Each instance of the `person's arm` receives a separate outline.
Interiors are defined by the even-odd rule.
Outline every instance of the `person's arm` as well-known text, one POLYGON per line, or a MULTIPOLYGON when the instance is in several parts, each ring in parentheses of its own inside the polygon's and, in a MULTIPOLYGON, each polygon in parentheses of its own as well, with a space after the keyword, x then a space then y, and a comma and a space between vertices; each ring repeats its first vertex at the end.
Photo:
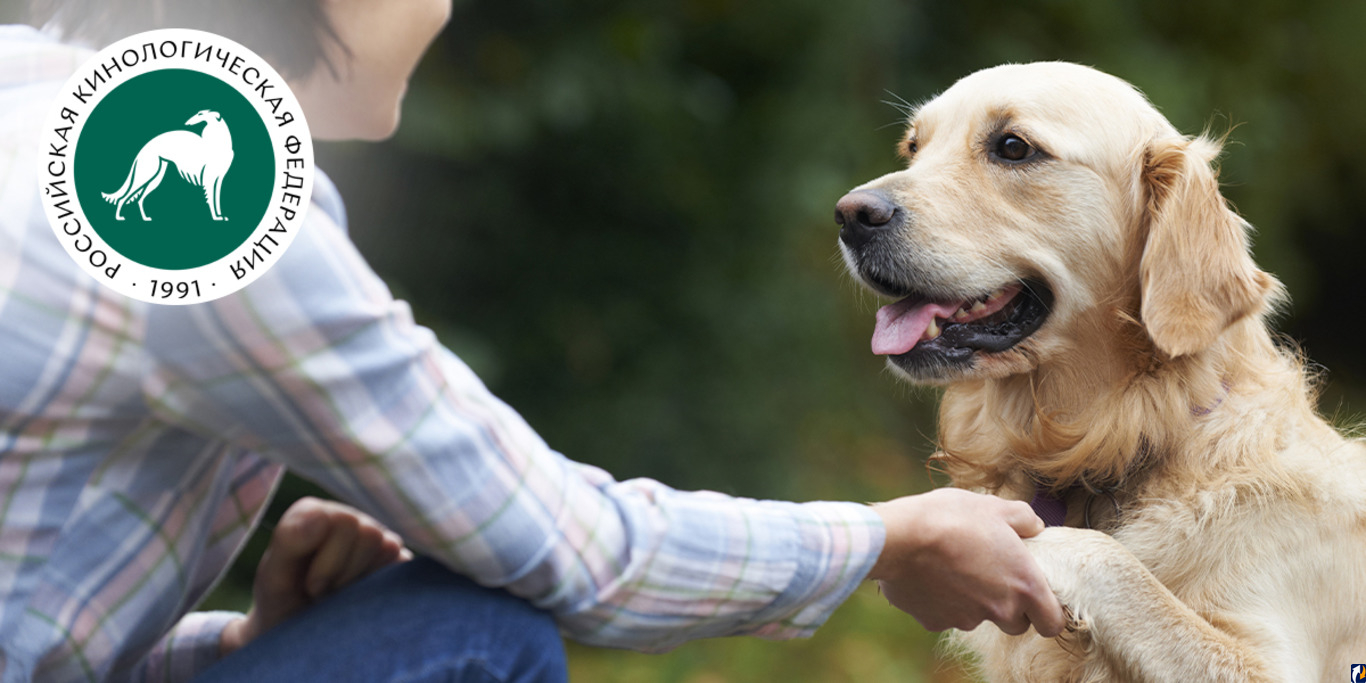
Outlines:
POLYGON ((238 294, 195 307, 156 307, 150 314, 146 339, 153 363, 143 391, 158 418, 256 450, 329 489, 398 532, 414 547, 484 584, 502 586, 555 613, 568 634, 591 643, 656 650, 696 637, 750 633, 773 637, 805 635, 817 627, 865 576, 881 550, 884 527, 868 506, 846 503, 799 504, 735 499, 712 493, 683 493, 649 480, 615 481, 599 470, 575 464, 549 448, 516 412, 491 395, 469 369, 412 320, 407 304, 394 300, 339 229, 315 207, 309 223, 275 269, 238 294))

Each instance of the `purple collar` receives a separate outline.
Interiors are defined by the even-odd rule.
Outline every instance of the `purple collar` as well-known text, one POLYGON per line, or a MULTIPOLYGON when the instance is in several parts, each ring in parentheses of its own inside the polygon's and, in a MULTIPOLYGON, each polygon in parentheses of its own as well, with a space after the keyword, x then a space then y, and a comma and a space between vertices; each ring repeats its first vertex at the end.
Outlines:
MULTIPOLYGON (((1030 503, 1031 508, 1045 523, 1047 527, 1058 526, 1064 526, 1068 510, 1067 504, 1059 497, 1051 493, 1044 486, 1036 484, 1035 494, 1030 503)), ((1207 407, 1198 405, 1191 406, 1191 414, 1195 417, 1206 417, 1221 405, 1231 389, 1231 383, 1226 379, 1221 382, 1223 394, 1219 396, 1213 404, 1207 407)), ((1101 492, 1109 496, 1114 503, 1113 489, 1101 492)), ((1088 518, 1086 526, 1090 528, 1088 508, 1088 518)), ((1070 493, 1070 489, 1063 494, 1070 493)))
POLYGON ((1033 499, 1030 504, 1035 513, 1041 518, 1047 527, 1064 526, 1067 513, 1067 504, 1051 494, 1041 486, 1036 486, 1036 491, 1033 499))
MULTIPOLYGON (((1035 496, 1030 504, 1032 509, 1045 523, 1046 527, 1065 526, 1069 506, 1062 498, 1051 493, 1042 486, 1036 484, 1035 496)), ((1082 507, 1083 513, 1083 528, 1092 529, 1091 507, 1096 497, 1102 497, 1109 501, 1117 517, 1120 510, 1115 494, 1118 489, 1117 485, 1097 491, 1084 485, 1076 485, 1060 494, 1065 497, 1081 489, 1089 493, 1082 507)))

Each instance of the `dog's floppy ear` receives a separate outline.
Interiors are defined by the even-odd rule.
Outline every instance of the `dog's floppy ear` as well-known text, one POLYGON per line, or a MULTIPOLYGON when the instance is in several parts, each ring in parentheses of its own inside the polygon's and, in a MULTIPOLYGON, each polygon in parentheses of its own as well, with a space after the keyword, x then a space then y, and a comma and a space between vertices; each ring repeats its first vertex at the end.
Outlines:
POLYGON ((1211 164, 1219 152, 1219 144, 1204 137, 1190 139, 1180 137, 1154 140, 1145 151, 1143 175, 1147 197, 1147 234, 1140 265, 1141 319, 1153 343, 1171 358, 1207 349, 1229 325, 1263 310, 1277 285, 1274 278, 1257 268, 1250 255, 1246 223, 1230 209, 1219 190, 1217 175, 1211 164))

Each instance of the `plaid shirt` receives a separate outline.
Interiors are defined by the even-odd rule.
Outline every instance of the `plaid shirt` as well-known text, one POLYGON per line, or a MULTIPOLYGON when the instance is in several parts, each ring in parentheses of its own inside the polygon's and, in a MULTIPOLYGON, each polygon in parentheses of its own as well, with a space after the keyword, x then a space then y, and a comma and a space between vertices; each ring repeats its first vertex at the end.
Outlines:
POLYGON ((39 205, 37 138, 52 96, 90 53, 58 44, 30 28, 0 28, 0 662, 4 681, 187 680, 216 658, 219 632, 234 613, 190 613, 221 575, 259 520, 285 466, 398 530, 410 545, 486 585, 501 586, 554 613, 566 635, 593 644, 659 651, 698 637, 745 634, 782 638, 811 634, 863 579, 880 550, 884 531, 871 509, 857 504, 755 501, 706 492, 679 492, 651 480, 616 481, 599 469, 572 462, 549 448, 518 414, 499 400, 393 296, 348 240, 337 190, 320 174, 306 225, 274 269, 240 293, 212 303, 181 307, 142 304, 108 291, 77 269, 50 230, 39 205))

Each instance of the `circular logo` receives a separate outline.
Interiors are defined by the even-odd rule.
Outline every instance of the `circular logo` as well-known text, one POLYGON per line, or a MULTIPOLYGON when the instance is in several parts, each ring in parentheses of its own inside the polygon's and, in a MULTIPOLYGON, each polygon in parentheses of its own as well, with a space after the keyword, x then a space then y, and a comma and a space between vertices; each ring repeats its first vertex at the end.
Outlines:
POLYGON ((153 303, 186 304, 209 301, 242 289, 277 262, 303 223, 313 184, 313 153, 310 135, 298 102, 280 75, 257 55, 231 40, 209 33, 185 29, 165 29, 134 35, 104 49, 77 71, 61 92, 43 132, 42 172, 44 209, 57 237, 78 265, 101 283, 129 297, 153 303))

